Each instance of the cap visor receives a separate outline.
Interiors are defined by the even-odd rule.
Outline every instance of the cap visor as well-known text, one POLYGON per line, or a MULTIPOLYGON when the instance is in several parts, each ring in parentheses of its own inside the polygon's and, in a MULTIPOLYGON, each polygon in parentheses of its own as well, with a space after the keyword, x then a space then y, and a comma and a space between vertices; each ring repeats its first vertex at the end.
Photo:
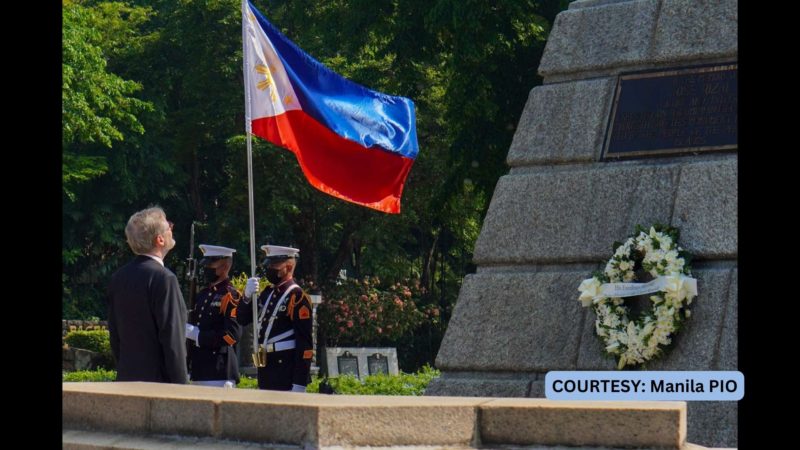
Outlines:
POLYGON ((206 265, 210 263, 226 257, 224 256, 209 256, 207 257, 203 257, 199 262, 200 265, 206 265))

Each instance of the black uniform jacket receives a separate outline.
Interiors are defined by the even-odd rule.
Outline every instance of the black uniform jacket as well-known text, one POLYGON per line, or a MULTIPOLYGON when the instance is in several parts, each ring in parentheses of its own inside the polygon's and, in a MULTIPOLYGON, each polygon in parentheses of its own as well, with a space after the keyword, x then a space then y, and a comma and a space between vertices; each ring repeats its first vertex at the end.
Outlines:
MULTIPOLYGON (((259 369, 259 373, 266 372, 270 378, 268 385, 272 387, 290 389, 292 384, 306 386, 310 380, 310 363, 313 355, 312 350, 312 307, 310 299, 300 288, 296 288, 289 295, 279 310, 270 333, 270 337, 277 336, 290 330, 294 330, 294 335, 280 341, 295 339, 296 344, 294 349, 276 352, 267 354, 267 367, 259 369), (276 367, 277 363, 284 367, 276 367)), ((271 291, 275 291, 270 300, 266 313, 259 329, 259 343, 264 343, 264 335, 270 317, 280 298, 289 286, 297 282, 293 279, 277 286, 265 289, 258 298, 259 314, 271 291)), ((246 325, 252 323, 252 307, 242 306, 238 314, 239 324, 246 325)))
POLYGON ((192 380, 234 380, 239 383, 239 366, 236 351, 236 345, 240 339, 242 330, 237 321, 237 308, 240 298, 240 294, 230 283, 228 278, 213 286, 207 287, 200 291, 196 297, 192 315, 193 324, 198 326, 200 330, 197 344, 193 341, 189 341, 190 371, 192 380))
POLYGON ((108 324, 112 351, 117 363, 117 381, 141 381, 175 383, 187 383, 185 328, 187 313, 183 297, 175 274, 148 256, 140 255, 113 274, 108 290, 108 324))

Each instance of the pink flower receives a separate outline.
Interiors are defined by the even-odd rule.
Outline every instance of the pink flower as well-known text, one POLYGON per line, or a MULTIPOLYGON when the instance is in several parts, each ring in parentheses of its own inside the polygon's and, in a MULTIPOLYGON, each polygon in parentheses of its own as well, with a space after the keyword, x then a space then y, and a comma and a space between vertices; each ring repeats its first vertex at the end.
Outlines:
POLYGON ((348 328, 352 328, 353 326, 354 325, 352 320, 348 320, 347 322, 347 326, 348 328))
POLYGON ((382 328, 380 327, 377 328, 377 333, 380 334, 382 333, 382 328))

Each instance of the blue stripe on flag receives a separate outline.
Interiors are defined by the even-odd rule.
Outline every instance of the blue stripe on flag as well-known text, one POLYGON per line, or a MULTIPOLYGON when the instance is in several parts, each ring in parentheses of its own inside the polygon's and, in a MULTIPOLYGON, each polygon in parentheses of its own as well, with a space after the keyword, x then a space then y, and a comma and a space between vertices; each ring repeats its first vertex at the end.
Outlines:
POLYGON ((283 63, 301 106, 307 114, 342 137, 353 141, 367 148, 377 146, 389 151, 413 159, 417 157, 418 149, 415 122, 415 104, 408 98, 384 94, 367 88, 337 74, 304 52, 277 29, 248 1, 259 23, 276 50, 283 63))

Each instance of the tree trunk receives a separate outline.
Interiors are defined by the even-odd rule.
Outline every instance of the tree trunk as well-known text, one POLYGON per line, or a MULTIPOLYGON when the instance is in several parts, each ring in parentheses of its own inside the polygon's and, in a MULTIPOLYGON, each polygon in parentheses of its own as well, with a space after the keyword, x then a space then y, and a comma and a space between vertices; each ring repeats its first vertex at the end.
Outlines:
POLYGON ((319 276, 319 259, 317 246, 316 213, 316 204, 310 208, 310 214, 301 214, 295 215, 291 221, 294 235, 300 250, 300 256, 296 272, 303 278, 312 281, 317 284, 319 276))
POLYGON ((433 239, 426 251, 423 257, 423 264, 421 278, 420 282, 421 286, 425 288, 426 292, 431 293, 433 285, 433 276, 432 271, 436 267, 432 267, 434 259, 436 247, 439 235, 437 232, 433 237, 433 239))
POLYGON ((334 281, 338 275, 342 267, 350 256, 354 248, 354 235, 360 228, 361 223, 364 223, 358 217, 350 220, 346 223, 342 233, 338 247, 334 257, 333 262, 326 273, 324 281, 334 281))
POLYGON ((362 239, 357 235, 353 237, 353 253, 352 251, 353 258, 354 276, 357 278, 361 278, 362 274, 361 265, 362 257, 361 259, 362 249, 362 239))
POLYGON ((196 145, 191 151, 191 168, 190 191, 190 195, 192 210, 195 220, 204 221, 204 216, 203 207, 201 197, 199 190, 199 183, 200 173, 197 149, 196 145))

